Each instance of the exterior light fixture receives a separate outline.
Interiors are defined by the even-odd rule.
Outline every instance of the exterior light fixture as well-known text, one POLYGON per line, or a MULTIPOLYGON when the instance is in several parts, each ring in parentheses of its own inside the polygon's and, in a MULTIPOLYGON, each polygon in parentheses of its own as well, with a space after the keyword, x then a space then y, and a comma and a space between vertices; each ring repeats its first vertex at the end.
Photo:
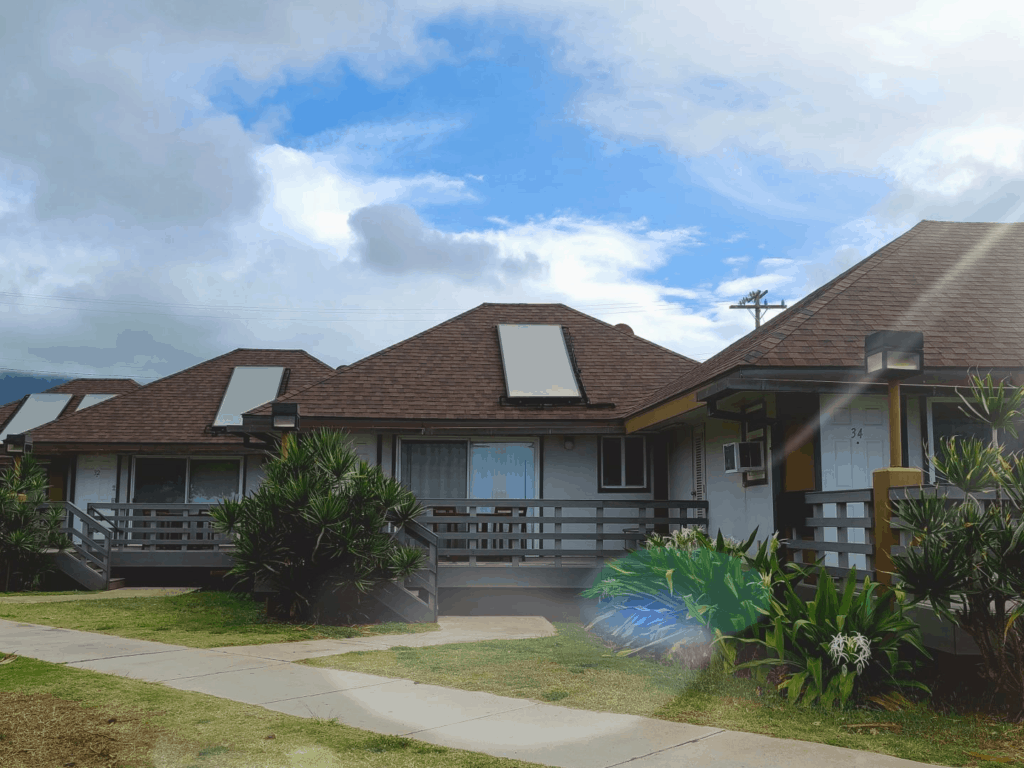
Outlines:
POLYGON ((865 368, 868 376, 888 381, 889 414, 890 466, 901 467, 903 463, 901 429, 902 418, 900 392, 900 380, 923 373, 924 337, 922 332, 892 331, 879 331, 865 337, 865 368))
POLYGON ((575 445, 573 437, 566 437, 564 441, 564 446, 565 450, 573 450, 575 445))
POLYGON ((924 337, 922 332, 888 331, 879 331, 865 337, 865 368, 869 376, 876 376, 889 380, 896 380, 920 374, 923 370, 924 337))
POLYGON ((23 454, 32 452, 32 437, 30 433, 24 434, 13 434, 8 436, 5 442, 7 453, 14 454, 23 454))
POLYGON ((298 403, 278 403, 276 402, 272 404, 272 427, 275 429, 293 431, 298 430, 300 421, 298 403))

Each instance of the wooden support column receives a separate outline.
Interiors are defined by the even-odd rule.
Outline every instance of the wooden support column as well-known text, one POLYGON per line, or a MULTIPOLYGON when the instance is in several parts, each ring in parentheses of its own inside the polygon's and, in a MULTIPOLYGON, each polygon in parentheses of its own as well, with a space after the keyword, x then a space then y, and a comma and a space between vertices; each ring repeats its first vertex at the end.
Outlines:
POLYGON ((903 466, 901 431, 902 427, 902 420, 900 390, 900 383, 897 378, 888 382, 889 409, 890 467, 898 468, 903 466))
POLYGON ((875 470, 873 474, 874 548, 874 565, 877 581, 887 586, 892 584, 893 563, 890 549, 897 543, 891 527, 892 507, 889 497, 890 489, 896 487, 919 486, 923 485, 923 472, 917 468, 891 467, 875 470))

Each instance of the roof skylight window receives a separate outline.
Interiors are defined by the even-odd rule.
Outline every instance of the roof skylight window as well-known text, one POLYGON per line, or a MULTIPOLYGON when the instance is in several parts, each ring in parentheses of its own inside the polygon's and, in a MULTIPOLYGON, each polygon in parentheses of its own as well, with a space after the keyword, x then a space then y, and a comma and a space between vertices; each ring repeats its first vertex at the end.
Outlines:
POLYGON ((563 328, 557 325, 521 324, 501 324, 497 326, 505 378, 507 397, 511 399, 556 400, 583 400, 583 395, 563 328))
POLYGON ((278 366, 238 366, 234 369, 213 424, 216 427, 242 424, 242 414, 274 400, 278 394, 285 368, 278 366))
POLYGON ((94 405, 114 397, 114 394, 86 394, 79 403, 75 410, 77 412, 94 405))
POLYGON ((0 441, 4 440, 8 435, 23 434, 52 421, 58 417, 71 399, 72 394, 36 393, 28 396, 0 434, 0 441))

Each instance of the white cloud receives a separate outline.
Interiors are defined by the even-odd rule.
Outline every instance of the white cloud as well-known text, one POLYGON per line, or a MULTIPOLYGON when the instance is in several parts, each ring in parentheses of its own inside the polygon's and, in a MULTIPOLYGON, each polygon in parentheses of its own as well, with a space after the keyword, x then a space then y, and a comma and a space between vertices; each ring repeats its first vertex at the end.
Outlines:
POLYGON ((732 266, 737 266, 745 263, 749 260, 749 256, 741 256, 739 257, 730 257, 723 259, 723 263, 732 266))

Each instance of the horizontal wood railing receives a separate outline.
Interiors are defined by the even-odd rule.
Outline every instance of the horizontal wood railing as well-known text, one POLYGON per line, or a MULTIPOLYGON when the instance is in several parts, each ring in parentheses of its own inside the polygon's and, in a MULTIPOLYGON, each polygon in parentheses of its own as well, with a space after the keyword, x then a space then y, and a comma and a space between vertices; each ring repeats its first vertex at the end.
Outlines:
POLYGON ((821 492, 809 492, 805 495, 806 503, 812 506, 813 516, 805 519, 802 525, 813 533, 813 541, 803 539, 800 530, 794 530, 786 543, 788 549, 813 553, 813 559, 823 556, 825 569, 834 576, 845 576, 851 567, 856 567, 859 575, 866 575, 875 580, 874 508, 872 488, 821 492))
POLYGON ((517 565, 526 559, 551 558, 554 565, 561 565, 565 557, 612 558, 624 556, 657 529, 668 533, 683 527, 707 527, 708 502, 702 501, 616 499, 612 500, 577 499, 419 499, 425 511, 416 521, 433 531, 438 539, 438 556, 451 562, 464 561, 471 565, 490 560, 502 560, 517 565), (563 546, 569 542, 589 543, 593 546, 563 546))
POLYGON ((109 586, 111 565, 110 555, 111 541, 109 530, 95 519, 69 502, 49 502, 49 506, 63 508, 65 515, 65 522, 60 531, 70 539, 72 550, 84 564, 92 566, 103 583, 103 590, 109 586))
POLYGON ((87 509, 89 515, 110 527, 111 550, 208 551, 229 551, 234 547, 231 538, 215 530, 212 517, 207 513, 214 504, 89 503, 87 509))

